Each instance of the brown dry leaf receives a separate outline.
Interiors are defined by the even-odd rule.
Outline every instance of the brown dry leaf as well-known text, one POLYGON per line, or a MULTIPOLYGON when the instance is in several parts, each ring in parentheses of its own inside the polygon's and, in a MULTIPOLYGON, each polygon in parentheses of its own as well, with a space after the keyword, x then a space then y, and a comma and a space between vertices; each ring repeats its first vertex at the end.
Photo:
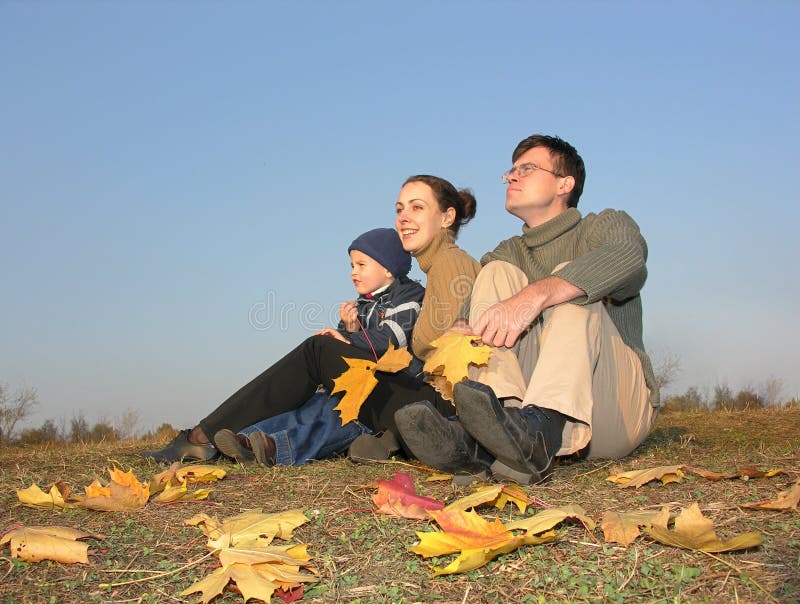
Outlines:
POLYGON ((38 485, 32 484, 29 488, 16 490, 17 495, 20 503, 28 507, 51 510, 54 509, 65 509, 74 506, 66 500, 70 498, 69 491, 63 483, 53 483, 46 494, 38 485))
POLYGON ((581 506, 575 505, 568 505, 560 507, 549 508, 542 511, 531 517, 509 523, 505 526, 510 530, 524 530, 530 534, 539 534, 552 528, 567 518, 574 518, 583 523, 587 530, 592 531, 595 527, 595 523, 591 518, 587 516, 585 511, 581 506))
POLYGON ((144 506, 149 498, 149 483, 141 484, 131 471, 125 472, 113 467, 109 472, 111 480, 107 486, 103 486, 96 480, 85 488, 86 496, 80 499, 77 505, 91 509, 103 511, 117 511, 138 509, 144 506))
POLYGON ((672 466, 664 466, 642 470, 629 471, 609 476, 607 480, 617 484, 623 488, 633 487, 637 488, 653 480, 661 480, 662 484, 674 482, 680 482, 684 476, 681 465, 674 465, 672 466))
POLYGON ((32 526, 11 530, 0 539, 0 546, 10 542, 11 557, 30 562, 37 562, 43 560, 51 560, 68 564, 77 563, 88 564, 88 544, 77 540, 88 537, 101 538, 69 527, 53 526, 32 526))
POLYGON ((639 510, 625 512, 605 511, 601 525, 606 543, 618 543, 627 546, 635 540, 641 533, 639 527, 653 525, 666 528, 670 519, 669 509, 665 506, 659 512, 639 510))
POLYGON ((643 529, 646 534, 660 543, 686 549, 714 553, 739 550, 759 546, 761 542, 761 534, 757 532, 744 533, 723 542, 719 539, 714 530, 713 521, 703 516, 697 504, 693 503, 689 508, 684 508, 675 520, 674 529, 671 531, 664 527, 650 526, 643 529))
POLYGON ((378 491, 372 497, 373 501, 378 508, 376 512, 406 518, 428 520, 430 517, 427 510, 439 510, 445 506, 434 498, 417 495, 411 475, 398 471, 391 481, 377 478, 378 491))
POLYGON ((449 332, 430 343, 434 349, 422 368, 428 375, 425 379, 448 400, 453 400, 452 389, 455 384, 467 378, 469 365, 481 366, 486 364, 491 354, 491 347, 482 344, 474 345, 481 340, 479 336, 471 336, 455 332, 449 332))
POLYGON ((412 357, 406 347, 395 349, 391 343, 386 352, 376 361, 352 358, 342 357, 349 367, 341 375, 333 380, 334 387, 330 394, 341 392, 345 393, 339 403, 334 409, 339 411, 342 425, 357 419, 361 406, 377 384, 375 376, 376 371, 395 373, 407 367, 411 361, 412 357))
POLYGON ((216 553, 222 566, 185 590, 180 595, 202 592, 202 602, 206 603, 221 593, 232 580, 241 593, 245 602, 252 598, 268 603, 276 589, 291 590, 303 584, 317 581, 317 574, 311 565, 306 544, 278 546, 269 545, 275 537, 290 539, 295 528, 308 521, 302 511, 294 510, 266 515, 257 510, 253 510, 221 521, 199 513, 184 523, 190 525, 197 526, 209 537, 207 547, 216 553))
POLYGON ((756 478, 768 478, 785 473, 783 469, 772 469, 765 471, 760 470, 754 466, 748 466, 740 468, 735 473, 722 474, 705 469, 686 465, 682 469, 688 470, 709 480, 716 481, 738 478, 745 480, 756 478))
POLYGON ((789 490, 780 492, 776 500, 769 500, 750 503, 743 506, 754 509, 779 510, 782 511, 797 510, 800 499, 800 479, 798 479, 789 490))
POLYGON ((459 556, 451 563, 445 567, 432 567, 434 576, 465 572, 482 566, 499 555, 513 551, 522 545, 533 545, 553 541, 556 536, 552 533, 537 536, 531 535, 514 535, 497 519, 490 523, 475 512, 456 509, 448 510, 431 511, 430 514, 443 530, 435 532, 417 532, 420 542, 411 550, 426 558, 459 552, 459 556))

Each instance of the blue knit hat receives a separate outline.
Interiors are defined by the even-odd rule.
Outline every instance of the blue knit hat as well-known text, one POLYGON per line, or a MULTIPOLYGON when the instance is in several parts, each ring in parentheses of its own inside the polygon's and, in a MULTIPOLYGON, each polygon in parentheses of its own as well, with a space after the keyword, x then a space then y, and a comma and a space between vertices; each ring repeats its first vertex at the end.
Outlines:
POLYGON ((348 248, 348 254, 353 250, 357 250, 369 256, 380 264, 396 278, 406 276, 411 268, 411 254, 404 250, 398 233, 392 228, 378 228, 369 231, 357 237, 348 248))

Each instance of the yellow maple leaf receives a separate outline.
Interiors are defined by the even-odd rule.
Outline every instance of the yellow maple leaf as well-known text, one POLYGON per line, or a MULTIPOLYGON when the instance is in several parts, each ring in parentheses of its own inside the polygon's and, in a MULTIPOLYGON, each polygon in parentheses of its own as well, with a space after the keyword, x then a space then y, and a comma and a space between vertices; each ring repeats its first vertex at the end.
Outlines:
POLYGON ((474 345, 481 340, 479 336, 471 336, 455 332, 449 332, 430 343, 434 349, 424 364, 423 369, 427 374, 426 378, 441 395, 447 400, 453 400, 452 388, 457 383, 467 378, 469 365, 481 366, 486 364, 491 354, 491 347, 484 345, 474 345))
POLYGON ((661 480, 662 484, 666 484, 672 482, 680 482, 684 476, 681 465, 675 465, 671 466, 663 466, 642 470, 629 471, 609 476, 607 480, 617 484, 623 488, 633 487, 637 488, 653 480, 661 480))
POLYGON ((181 481, 172 480, 166 484, 156 496, 151 496, 150 501, 158 503, 168 503, 176 501, 185 501, 204 500, 208 498, 213 491, 210 489, 197 489, 193 491, 188 491, 187 485, 188 481, 185 479, 181 481))
POLYGON ((434 532, 417 532, 420 542, 411 550, 426 558, 459 552, 459 556, 445 567, 432 567, 435 576, 469 571, 481 566, 498 556, 512 551, 523 545, 535 545, 555 540, 555 534, 551 532, 543 535, 515 535, 497 519, 490 523, 475 512, 456 509, 443 510, 429 512, 443 530, 434 532))
POLYGON ((606 543, 619 543, 626 546, 633 542, 641 534, 640 527, 653 525, 666 528, 669 520, 669 510, 666 506, 660 511, 652 511, 638 510, 625 512, 605 511, 601 525, 606 543))
POLYGON ((29 488, 16 490, 16 493, 21 504, 29 507, 52 510, 57 508, 62 509, 73 507, 73 505, 65 500, 69 497, 68 491, 65 487, 59 488, 58 484, 52 484, 50 488, 46 494, 39 486, 34 483, 29 488))
POLYGON ((669 531, 667 527, 651 526, 643 528, 646 534, 660 543, 680 548, 713 553, 731 551, 756 547, 761 544, 761 534, 757 532, 745 533, 722 542, 715 533, 712 520, 703 516, 697 504, 693 503, 690 507, 682 509, 681 513, 676 517, 674 524, 674 530, 669 531))
POLYGON ((235 583, 245 601, 252 599, 268 602, 276 589, 293 589, 304 583, 316 582, 319 576, 311 565, 306 544, 290 544, 282 546, 269 545, 273 538, 290 539, 294 528, 309 521, 299 509, 265 515, 258 510, 252 510, 221 521, 201 513, 188 520, 184 524, 196 526, 209 537, 207 546, 218 556, 222 566, 183 591, 181 596, 202 591, 202 602, 208 602, 222 592, 229 582, 235 583))
POLYGON ((113 467, 109 472, 111 480, 105 487, 96 480, 85 488, 86 496, 78 501, 77 505, 91 509, 103 511, 116 511, 137 509, 143 507, 149 499, 149 483, 142 484, 135 476, 132 471, 125 472, 113 467))
POLYGON ((349 367, 341 375, 333 380, 334 387, 330 394, 335 394, 341 392, 345 393, 339 403, 334 409, 340 412, 340 418, 342 425, 357 419, 361 407, 378 382, 374 375, 376 371, 395 373, 407 367, 412 360, 412 356, 405 347, 396 350, 390 342, 389 349, 376 361, 354 358, 342 357, 349 367))
POLYGON ((408 367, 413 358, 407 349, 407 347, 397 348, 390 342, 388 349, 378 360, 376 364, 376 370, 388 373, 395 373, 408 367))
POLYGON ((68 564, 77 563, 88 564, 88 544, 79 540, 87 537, 102 538, 69 527, 55 526, 32 526, 14 529, 6 533, 0 540, 0 546, 10 543, 11 557, 30 562, 37 562, 43 560, 51 560, 68 564))
POLYGON ((520 529, 532 534, 539 534, 552 528, 561 522, 568 518, 574 518, 583 523, 587 530, 592 531, 596 527, 594 522, 580 505, 570 505, 546 509, 530 517, 509 523, 505 526, 510 530, 520 529))

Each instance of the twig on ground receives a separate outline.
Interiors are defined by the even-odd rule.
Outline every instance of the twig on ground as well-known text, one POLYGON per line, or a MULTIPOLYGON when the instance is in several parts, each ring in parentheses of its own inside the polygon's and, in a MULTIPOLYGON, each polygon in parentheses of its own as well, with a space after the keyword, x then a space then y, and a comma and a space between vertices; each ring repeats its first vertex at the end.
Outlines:
MULTIPOLYGON (((101 588, 111 588, 150 581, 154 579, 176 574, 184 570, 198 565, 208 558, 218 553, 217 549, 206 554, 200 558, 171 571, 156 572, 153 576, 116 583, 103 583, 98 586, 101 588)), ((137 572, 151 572, 153 571, 139 570, 131 570, 129 571, 123 571, 132 573, 137 572)))

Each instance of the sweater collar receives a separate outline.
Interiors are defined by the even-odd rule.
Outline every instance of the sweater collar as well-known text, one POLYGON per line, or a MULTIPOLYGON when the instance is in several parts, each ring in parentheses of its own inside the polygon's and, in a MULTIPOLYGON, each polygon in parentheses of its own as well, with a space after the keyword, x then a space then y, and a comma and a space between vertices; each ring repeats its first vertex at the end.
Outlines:
POLYGON ((450 229, 442 228, 427 244, 417 251, 411 254, 416 258, 421 270, 427 274, 433 263, 434 258, 442 251, 451 247, 455 247, 455 237, 450 229))
POLYGON ((523 224, 523 240, 528 247, 532 248, 544 245, 556 239, 576 226, 581 221, 581 213, 575 208, 570 208, 541 225, 534 227, 529 227, 523 224))

